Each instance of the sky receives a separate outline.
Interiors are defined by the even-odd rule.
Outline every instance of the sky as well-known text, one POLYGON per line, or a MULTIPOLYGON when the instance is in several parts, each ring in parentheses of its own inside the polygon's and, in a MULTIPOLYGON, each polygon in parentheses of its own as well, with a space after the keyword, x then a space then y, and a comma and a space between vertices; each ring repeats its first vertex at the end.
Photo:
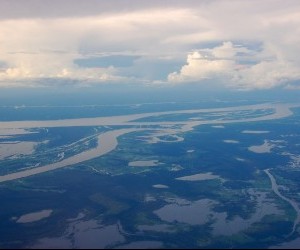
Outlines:
POLYGON ((166 85, 170 86, 187 84, 206 85, 212 82, 229 89, 240 90, 248 90, 280 88, 294 90, 300 89, 300 0, 187 0, 183 1, 167 0, 162 1, 154 0, 25 0, 0 0, 0 88, 19 87, 29 87, 92 86, 104 84, 123 84, 166 85))

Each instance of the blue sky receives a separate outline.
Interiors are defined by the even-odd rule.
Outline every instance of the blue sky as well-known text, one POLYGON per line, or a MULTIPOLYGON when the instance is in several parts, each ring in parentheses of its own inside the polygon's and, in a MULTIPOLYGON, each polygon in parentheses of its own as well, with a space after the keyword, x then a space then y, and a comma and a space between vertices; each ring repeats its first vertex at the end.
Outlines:
POLYGON ((267 0, 261 1, 255 0, 205 1, 197 0, 179 1, 113 0, 107 1, 85 0, 29 0, 25 1, 9 0, 0 0, 0 88, 17 87, 52 86, 57 87, 64 85, 85 86, 120 83, 125 84, 131 83, 150 85, 175 85, 193 83, 199 85, 205 85, 211 82, 229 89, 245 90, 282 88, 295 90, 300 88, 300 0, 267 0))

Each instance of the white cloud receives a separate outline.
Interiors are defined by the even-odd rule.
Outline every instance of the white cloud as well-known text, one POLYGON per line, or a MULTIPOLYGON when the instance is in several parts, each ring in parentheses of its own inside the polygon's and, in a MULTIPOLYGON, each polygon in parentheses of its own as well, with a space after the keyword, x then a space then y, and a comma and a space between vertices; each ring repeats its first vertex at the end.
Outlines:
POLYGON ((54 78, 84 80, 88 79, 101 82, 110 81, 130 81, 134 75, 138 75, 140 82, 163 81, 167 78, 169 82, 201 81, 208 78, 217 80, 233 88, 272 88, 299 79, 300 59, 300 4, 298 0, 289 0, 288 4, 279 0, 268 0, 192 1, 164 1, 144 2, 136 1, 137 6, 134 7, 124 0, 121 5, 92 3, 82 5, 82 1, 72 1, 72 5, 61 0, 62 11, 57 12, 60 6, 58 1, 47 1, 49 12, 44 4, 37 7, 22 7, 20 2, 15 6, 19 11, 14 11, 13 3, 10 7, 9 0, 3 8, 7 11, 0 14, 0 81, 9 83, 29 79, 54 78), (141 56, 129 70, 112 67, 84 68, 74 64, 74 60, 88 56, 109 54, 120 55, 126 53, 141 56), (165 73, 167 65, 160 71, 154 64, 163 58, 174 59, 169 72, 165 73), (186 58, 186 65, 178 65, 186 58), (260 48, 253 46, 253 44, 261 44, 260 48), (211 44, 220 44, 213 48, 211 44))
POLYGON ((174 82, 198 81, 207 78, 213 78, 211 77, 226 75, 228 71, 232 70, 233 66, 234 66, 232 60, 217 59, 215 60, 207 58, 203 56, 198 52, 194 52, 189 54, 187 58, 187 64, 182 67, 179 73, 175 72, 169 74, 168 79, 169 81, 174 82))
POLYGON ((169 82, 189 82, 200 81, 206 78, 213 79, 220 82, 221 81, 225 84, 233 88, 244 89, 251 89, 255 88, 260 89, 266 89, 285 84, 287 84, 291 81, 298 80, 300 79, 300 74, 299 67, 280 56, 280 53, 275 53, 271 54, 271 50, 267 47, 263 50, 259 52, 252 51, 242 46, 234 46, 232 42, 224 42, 223 44, 212 49, 206 49, 199 51, 192 52, 187 55, 187 63, 182 67, 180 71, 169 74, 168 79, 169 82), (249 54, 260 60, 253 64, 248 62, 240 63, 244 57, 249 58, 249 54), (237 52, 244 52, 240 57, 237 52), (268 57, 263 60, 262 56, 268 57))
POLYGON ((159 45, 160 41, 159 37, 163 34, 167 36, 170 31, 174 32, 185 29, 182 21, 191 15, 189 10, 176 10, 170 9, 165 12, 158 10, 151 11, 143 10, 138 12, 126 13, 114 13, 110 15, 72 18, 40 19, 20 19, 4 20, 0 21, 0 60, 5 62, 7 67, 0 71, 0 80, 13 80, 26 78, 59 77, 70 77, 80 79, 88 78, 101 81, 126 79, 126 77, 118 75, 118 70, 113 68, 92 68, 86 69, 79 67, 73 63, 74 60, 88 54, 94 55, 99 53, 105 54, 109 53, 124 54, 124 51, 131 51, 135 54, 147 54, 159 56, 164 56, 160 53, 156 53, 155 47, 159 45), (172 23, 176 24, 173 28, 172 23))
POLYGON ((212 51, 212 55, 216 58, 232 58, 236 55, 237 51, 237 49, 233 47, 233 46, 232 42, 224 42, 221 46, 217 47, 215 47, 212 51))
POLYGON ((236 87, 243 89, 251 89, 255 88, 262 89, 266 89, 282 85, 288 85, 292 81, 300 79, 300 73, 299 68, 287 62, 275 60, 276 61, 263 61, 259 63, 252 66, 243 68, 240 70, 235 71, 231 80, 231 86, 236 87))
POLYGON ((234 47, 231 42, 225 42, 220 46, 216 47, 212 49, 204 49, 200 51, 196 51, 192 52, 187 55, 187 64, 183 66, 179 72, 174 72, 168 75, 168 80, 171 82, 181 82, 200 81, 206 78, 214 78, 219 77, 221 78, 232 75, 233 72, 238 66, 234 60, 235 56, 238 51, 245 50, 238 47, 234 47))

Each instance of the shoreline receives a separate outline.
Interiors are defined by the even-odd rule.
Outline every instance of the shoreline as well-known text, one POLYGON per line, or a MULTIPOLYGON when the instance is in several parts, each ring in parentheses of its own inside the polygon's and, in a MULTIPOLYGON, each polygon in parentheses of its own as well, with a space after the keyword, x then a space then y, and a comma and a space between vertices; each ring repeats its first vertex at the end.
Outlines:
POLYGON ((293 207, 296 212, 297 216, 295 219, 292 231, 290 233, 288 236, 292 235, 296 230, 296 228, 300 221, 300 210, 298 204, 294 201, 288 198, 281 194, 278 188, 278 186, 276 182, 276 180, 272 174, 270 173, 270 169, 265 169, 264 171, 268 176, 271 182, 271 186, 274 193, 282 199, 287 202, 293 207))
MULTIPOLYGON (((194 121, 180 122, 142 122, 134 121, 139 119, 148 117, 165 115, 174 114, 185 114, 204 113, 213 112, 236 111, 246 110, 269 109, 273 109, 276 111, 272 114, 258 117, 250 118, 246 118, 242 120, 246 122, 249 121, 259 121, 262 117, 265 120, 269 120, 281 118, 289 116, 294 113, 289 108, 296 107, 300 107, 300 104, 296 105, 288 104, 276 104, 267 103, 263 104, 260 104, 241 106, 221 108, 203 109, 182 110, 174 111, 154 112, 137 114, 125 115, 88 118, 48 120, 17 121, 4 121, 0 122, 0 129, 7 129, 11 130, 16 129, 47 128, 54 127, 62 127, 85 126, 89 126, 130 125, 168 125, 196 123, 200 122, 204 124, 211 123, 222 123, 227 120, 194 121)), ((231 122, 235 120, 230 120, 227 122, 231 122)))
POLYGON ((19 179, 43 173, 73 165, 93 159, 99 157, 112 151, 117 147, 118 143, 117 138, 122 135, 135 131, 136 129, 129 128, 131 129, 122 129, 110 131, 103 133, 98 136, 98 143, 97 147, 80 153, 76 155, 72 156, 61 161, 38 167, 9 174, 0 176, 0 183, 19 179))
POLYGON ((243 106, 233 107, 207 109, 187 110, 164 112, 149 113, 111 117, 89 118, 63 120, 41 121, 6 122, 0 122, 0 129, 9 129, 13 130, 17 128, 27 129, 31 128, 63 127, 82 126, 120 125, 125 126, 135 126, 135 127, 112 130, 101 134, 98 137, 98 143, 97 147, 80 153, 78 154, 54 163, 0 176, 0 183, 8 181, 15 180, 50 171, 87 161, 101 156, 115 149, 118 144, 117 138, 124 134, 132 132, 150 130, 160 130, 167 134, 175 135, 179 133, 184 133, 192 130, 197 126, 208 124, 222 124, 248 122, 270 120, 283 118, 292 115, 293 113, 290 109, 291 107, 295 107, 295 105, 281 104, 280 105, 276 104, 272 107, 268 104, 263 104, 243 106), (250 109, 266 108, 274 108, 274 114, 251 118, 227 120, 216 120, 176 122, 134 122, 134 119, 144 118, 145 117, 172 114, 199 113, 204 112, 226 111, 230 110, 232 111, 250 109), (172 128, 164 129, 141 127, 144 125, 157 125, 161 126, 168 125, 180 125, 182 128, 172 128), (4 126, 7 125, 12 126, 8 128, 4 126))

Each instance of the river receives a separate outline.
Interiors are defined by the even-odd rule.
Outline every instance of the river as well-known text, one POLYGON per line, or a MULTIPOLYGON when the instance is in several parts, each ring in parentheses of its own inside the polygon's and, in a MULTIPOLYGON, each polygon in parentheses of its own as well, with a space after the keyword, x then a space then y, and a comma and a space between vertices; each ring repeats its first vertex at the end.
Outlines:
POLYGON ((300 104, 277 104, 265 103, 267 104, 262 104, 243 106, 220 108, 204 109, 186 110, 148 113, 107 117, 85 118, 59 120, 37 121, 22 121, 0 122, 0 130, 10 130, 13 134, 15 130, 22 129, 60 127, 87 126, 121 125, 126 126, 130 125, 132 128, 118 129, 102 133, 98 137, 98 143, 97 147, 80 153, 78 154, 54 163, 5 175, 0 176, 0 183, 2 182, 14 180, 42 173, 80 163, 103 155, 115 149, 118 144, 117 138, 124 134, 136 131, 147 130, 159 130, 166 135, 169 134, 183 133, 191 130, 196 126, 207 124, 220 124, 246 122, 260 121, 284 118, 293 114, 290 108, 300 106, 300 104), (139 122, 135 120, 147 117, 151 117, 163 115, 176 114, 195 114, 203 112, 239 111, 244 110, 270 109, 270 108, 274 109, 274 113, 268 115, 250 118, 246 118, 227 120, 223 119, 190 121, 191 120, 176 122, 139 122), (163 128, 167 125, 180 125, 182 128, 163 128), (152 125, 161 126, 160 130, 147 127, 147 125, 152 125))
POLYGON ((76 155, 72 156, 61 161, 50 164, 43 166, 25 170, 14 173, 8 174, 0 177, 0 183, 2 182, 15 180, 26 177, 34 175, 43 173, 57 169, 87 161, 97 157, 99 157, 110 152, 116 148, 118 144, 117 138, 122 135, 128 133, 139 130, 135 128, 130 128, 128 129, 122 129, 110 131, 103 133, 98 136, 98 142, 97 147, 80 153, 76 155))
POLYGON ((294 222, 293 228, 290 234, 289 235, 293 234, 295 232, 296 228, 300 221, 300 210, 298 204, 294 201, 288 198, 281 194, 278 188, 278 186, 275 179, 273 175, 271 174, 269 169, 264 170, 264 171, 268 176, 270 179, 272 187, 272 189, 276 195, 277 195, 282 199, 289 203, 294 209, 296 212, 297 216, 294 222))

